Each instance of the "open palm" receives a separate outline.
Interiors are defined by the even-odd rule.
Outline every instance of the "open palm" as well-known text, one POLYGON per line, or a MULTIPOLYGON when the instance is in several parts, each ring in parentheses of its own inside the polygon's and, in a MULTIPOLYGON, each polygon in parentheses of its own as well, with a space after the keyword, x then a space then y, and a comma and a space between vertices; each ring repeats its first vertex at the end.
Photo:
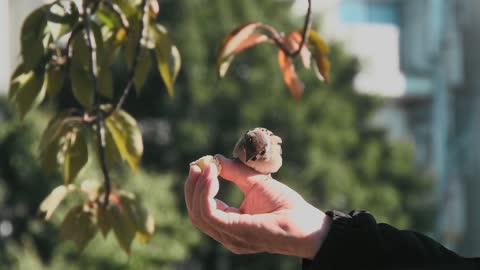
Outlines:
POLYGON ((185 187, 185 197, 190 219, 194 225, 235 253, 271 252, 308 258, 314 256, 328 229, 329 220, 324 213, 309 204, 296 192, 285 185, 265 175, 259 174, 237 161, 227 159, 222 156, 217 156, 222 166, 221 176, 237 185, 245 194, 244 200, 239 209, 231 207, 216 198, 219 188, 216 167, 212 165, 202 172, 198 166, 192 166, 185 187))

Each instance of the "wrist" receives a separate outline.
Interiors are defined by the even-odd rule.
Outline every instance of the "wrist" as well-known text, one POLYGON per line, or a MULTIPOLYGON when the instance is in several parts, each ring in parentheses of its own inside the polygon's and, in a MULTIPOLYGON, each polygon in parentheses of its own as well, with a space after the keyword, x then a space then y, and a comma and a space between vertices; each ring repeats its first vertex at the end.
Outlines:
POLYGON ((300 257, 307 259, 313 259, 318 252, 327 236, 330 229, 331 223, 332 222, 331 218, 321 211, 315 208, 317 214, 312 216, 315 220, 309 219, 315 227, 313 227, 311 232, 305 236, 302 242, 302 245, 300 257))

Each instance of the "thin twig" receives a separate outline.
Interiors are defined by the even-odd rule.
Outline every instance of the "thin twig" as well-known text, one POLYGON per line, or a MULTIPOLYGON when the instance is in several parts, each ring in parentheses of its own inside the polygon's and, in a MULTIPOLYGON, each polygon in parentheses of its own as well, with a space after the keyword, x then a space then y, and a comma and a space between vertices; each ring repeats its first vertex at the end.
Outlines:
POLYGON ((307 13, 305 18, 304 25, 302 33, 302 39, 298 48, 295 52, 293 52, 291 56, 295 56, 299 54, 303 47, 308 37, 308 33, 311 27, 311 0, 308 0, 308 4, 307 13))
POLYGON ((299 54, 305 44, 308 37, 308 33, 311 27, 311 0, 308 0, 308 6, 306 15, 302 32, 302 39, 297 50, 291 51, 285 46, 283 41, 282 36, 277 30, 269 25, 264 24, 260 24, 258 28, 262 28, 266 30, 270 33, 270 37, 281 50, 289 57, 293 57, 299 54))
MULTIPOLYGON (((88 5, 87 1, 84 1, 83 10, 84 8, 83 16, 85 27, 85 38, 89 52, 89 74, 90 78, 93 83, 94 97, 94 105, 96 116, 96 121, 97 127, 96 131, 97 139, 97 144, 101 169, 104 176, 105 195, 104 202, 104 207, 107 207, 109 202, 109 197, 111 190, 111 182, 106 160, 105 149, 106 146, 105 139, 104 115, 100 108, 99 89, 97 77, 96 44, 94 39, 92 40, 93 33, 91 27, 91 16, 98 5, 98 4, 91 8, 88 5)), ((95 4, 99 2, 98 0, 95 4)))
POLYGON ((129 30, 129 24, 128 20, 119 7, 119 6, 113 3, 109 0, 101 0, 104 5, 117 16, 121 23, 123 28, 127 31, 129 30))
POLYGON ((270 35, 270 37, 275 43, 286 55, 290 56, 292 53, 284 44, 282 37, 278 31, 276 29, 269 25, 265 24, 261 24, 257 27, 267 30, 270 35))
MULTIPOLYGON (((118 110, 124 105, 125 100, 132 88, 134 88, 134 81, 136 69, 139 60, 141 49, 141 45, 142 40, 146 35, 147 31, 145 27, 146 20, 148 19, 148 12, 147 0, 142 0, 141 4, 142 10, 140 23, 139 28, 139 35, 135 45, 133 60, 128 76, 128 81, 126 86, 118 102, 110 112, 107 112, 107 116, 111 114, 113 111, 118 110)), ((129 33, 132 34, 132 32, 129 33)))

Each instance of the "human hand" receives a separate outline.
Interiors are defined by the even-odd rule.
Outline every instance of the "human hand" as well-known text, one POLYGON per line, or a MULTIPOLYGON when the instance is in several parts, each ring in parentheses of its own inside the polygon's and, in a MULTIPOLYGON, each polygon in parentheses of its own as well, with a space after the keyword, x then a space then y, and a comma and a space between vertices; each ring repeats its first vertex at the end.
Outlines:
POLYGON ((296 192, 285 185, 267 176, 258 173, 239 162, 217 155, 222 167, 221 176, 237 185, 241 189, 245 196, 240 208, 234 208, 215 198, 219 190, 219 185, 216 166, 211 165, 202 171, 197 165, 191 165, 189 175, 185 185, 185 196, 189 217, 194 225, 208 235, 224 245, 228 249, 237 254, 243 254, 263 252, 275 253, 312 259, 320 247, 327 234, 331 220, 321 211, 309 204, 296 192))

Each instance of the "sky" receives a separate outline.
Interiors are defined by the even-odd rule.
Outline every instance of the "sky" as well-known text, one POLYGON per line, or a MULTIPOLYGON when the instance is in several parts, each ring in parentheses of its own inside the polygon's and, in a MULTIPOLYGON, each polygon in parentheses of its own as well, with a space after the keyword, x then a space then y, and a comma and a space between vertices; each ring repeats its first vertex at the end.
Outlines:
MULTIPOLYGON (((354 85, 356 90, 363 93, 391 97, 400 97, 406 94, 406 82, 405 78, 400 70, 399 28, 394 24, 388 23, 367 22, 362 22, 357 13, 360 1, 352 2, 357 5, 353 8, 340 10, 342 0, 312 0, 312 9, 315 13, 320 15, 321 25, 320 34, 325 38, 327 42, 340 41, 347 51, 359 59, 362 67, 360 72, 355 79, 354 85)), ((306 14, 308 0, 296 0, 293 9, 294 15, 303 16, 306 14)))

